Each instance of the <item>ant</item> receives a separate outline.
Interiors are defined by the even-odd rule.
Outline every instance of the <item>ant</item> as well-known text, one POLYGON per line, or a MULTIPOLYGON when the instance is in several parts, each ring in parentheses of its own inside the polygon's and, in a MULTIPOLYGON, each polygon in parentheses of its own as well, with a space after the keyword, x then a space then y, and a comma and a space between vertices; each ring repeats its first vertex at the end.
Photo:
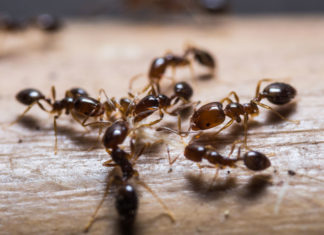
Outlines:
MULTIPOLYGON (((261 171, 266 169, 271 166, 270 160, 263 154, 254 150, 250 150, 243 155, 243 157, 240 157, 240 148, 239 148, 237 156, 235 159, 223 156, 215 150, 210 148, 210 147, 195 143, 191 143, 185 147, 184 156, 189 160, 196 162, 200 162, 204 159, 210 163, 222 169, 228 167, 235 168, 238 161, 243 161, 245 166, 249 169, 255 171, 261 171)), ((236 144, 233 144, 232 148, 229 155, 230 156, 234 150, 236 144)))
MULTIPOLYGON (((215 61, 213 57, 210 53, 206 51, 189 45, 185 51, 184 55, 176 55, 168 52, 165 56, 154 58, 150 66, 148 74, 149 83, 143 90, 144 93, 149 87, 156 88, 157 92, 160 93, 160 81, 164 76, 166 72, 167 68, 172 68, 173 73, 172 80, 174 80, 175 74, 175 69, 179 67, 183 67, 187 66, 190 70, 193 78, 194 71, 192 65, 192 59, 188 58, 191 54, 194 60, 198 62, 201 65, 209 68, 212 74, 214 74, 214 70, 216 66, 215 61)), ((141 75, 136 75, 131 79, 130 84, 130 90, 135 79, 136 79, 141 75)))
POLYGON ((34 19, 32 21, 36 27, 45 32, 55 32, 59 31, 62 27, 63 25, 60 19, 52 15, 48 14, 40 14, 34 19))
POLYGON ((192 46, 188 45, 186 49, 184 55, 184 57, 188 57, 188 56, 192 55, 195 61, 199 63, 201 65, 208 68, 210 70, 210 74, 213 75, 214 75, 217 64, 215 59, 214 58, 208 51, 192 46))
POLYGON ((169 97, 163 94, 149 94, 145 96, 137 102, 133 101, 132 103, 129 99, 123 98, 120 102, 121 106, 120 110, 125 120, 128 117, 132 116, 134 123, 138 123, 147 117, 153 114, 154 112, 159 111, 160 118, 147 124, 143 124, 142 126, 151 126, 159 122, 163 119, 165 113, 175 116, 175 110, 170 112, 166 110, 170 108, 177 104, 182 99, 182 104, 177 108, 183 108, 190 105, 189 100, 193 94, 193 90, 189 84, 185 82, 179 82, 174 85, 174 94, 169 97))
MULTIPOLYGON (((45 97, 39 90, 31 88, 22 90, 16 95, 16 99, 21 103, 28 106, 22 114, 15 121, 10 124, 11 125, 21 120, 22 117, 36 104, 44 111, 55 115, 53 120, 55 137, 55 146, 54 151, 56 155, 57 151, 57 126, 56 121, 60 116, 64 110, 67 115, 71 113, 72 117, 79 123, 84 127, 91 124, 85 124, 87 120, 91 117, 99 117, 101 120, 105 113, 109 119, 115 108, 114 102, 107 98, 107 100, 103 103, 93 98, 89 97, 87 92, 80 88, 73 88, 67 91, 64 98, 60 100, 56 100, 56 91, 54 86, 51 87, 53 103, 52 103, 51 99, 45 97), (45 109, 41 102, 44 101, 53 108, 50 111, 45 109), (77 115, 83 116, 85 117, 83 121, 80 121, 77 115)), ((100 92, 104 92, 102 89, 100 92)))
MULTIPOLYGON (((266 98, 270 102, 277 105, 283 105, 289 103, 296 95, 296 90, 290 84, 276 82, 266 86, 262 92, 260 92, 260 87, 262 82, 272 81, 272 79, 262 79, 257 84, 255 97, 248 103, 241 104, 238 95, 233 91, 226 97, 219 102, 214 102, 208 103, 202 106, 197 110, 195 110, 191 118, 188 132, 181 132, 179 129, 179 133, 188 135, 190 130, 201 131, 209 129, 222 124, 225 120, 226 116, 231 119, 221 128, 217 131, 215 135, 232 125, 235 120, 238 124, 242 121, 240 116, 243 116, 244 136, 244 145, 247 149, 247 133, 249 116, 253 117, 259 115, 259 110, 258 106, 270 110, 282 119, 291 122, 298 124, 299 121, 288 120, 275 110, 269 106, 260 102, 262 99, 266 98), (235 99, 235 103, 229 98, 232 94, 235 99), (223 104, 226 100, 228 103, 223 109, 223 104)), ((158 130, 167 130, 173 132, 177 132, 163 127, 158 130)), ((194 137, 199 138, 199 134, 194 137)))
POLYGON ((106 148, 107 153, 109 153, 112 159, 102 164, 108 167, 115 167, 110 177, 104 194, 89 222, 83 231, 88 232, 95 220, 97 214, 109 192, 109 187, 113 184, 119 188, 117 192, 115 206, 118 212, 122 222, 128 225, 132 225, 135 219, 138 206, 138 197, 135 188, 128 181, 134 180, 152 194, 166 211, 171 220, 176 221, 172 213, 166 205, 151 188, 139 179, 139 172, 133 168, 139 156, 143 153, 145 146, 140 149, 139 153, 135 154, 135 149, 133 144, 131 144, 131 152, 130 154, 121 149, 118 145, 122 143, 126 137, 128 130, 127 123, 118 121, 108 128, 103 139, 103 143, 106 148), (133 163, 129 161, 133 159, 133 163), (108 131, 108 136, 105 135, 108 131))
POLYGON ((14 32, 21 31, 25 29, 27 25, 26 21, 19 19, 17 19, 9 15, 5 14, 1 15, 0 16, 0 29, 1 29, 8 32, 14 32))

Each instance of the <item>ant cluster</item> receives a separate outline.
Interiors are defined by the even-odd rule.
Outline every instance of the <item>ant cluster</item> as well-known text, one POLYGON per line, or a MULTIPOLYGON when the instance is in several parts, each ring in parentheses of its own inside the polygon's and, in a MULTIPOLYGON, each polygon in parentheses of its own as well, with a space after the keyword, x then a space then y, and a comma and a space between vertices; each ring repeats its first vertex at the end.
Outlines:
POLYGON ((62 24, 61 20, 56 17, 49 14, 41 14, 35 17, 33 17, 26 19, 16 18, 10 15, 6 14, 1 14, 0 17, 0 30, 4 31, 5 32, 19 32, 23 31, 28 28, 36 28, 42 31, 47 32, 54 32, 60 30, 62 26, 62 24))
MULTIPOLYGON (((207 51, 191 46, 185 50, 182 56, 169 53, 163 56, 153 59, 148 74, 148 83, 136 96, 131 92, 118 100, 114 98, 109 98, 102 88, 97 99, 91 97, 83 88, 73 88, 67 91, 63 99, 56 99, 56 92, 53 86, 51 92, 51 98, 46 97, 38 89, 24 89, 15 96, 19 102, 28 107, 12 124, 18 122, 35 104, 44 111, 53 115, 53 119, 55 138, 54 152, 57 153, 57 119, 64 113, 71 116, 75 121, 85 128, 89 126, 95 126, 99 128, 98 141, 104 128, 106 128, 102 137, 102 144, 111 159, 102 164, 107 167, 113 167, 108 180, 106 190, 104 195, 84 231, 89 230, 93 223, 99 210, 108 194, 111 186, 117 188, 115 205, 121 219, 127 226, 131 226, 135 219, 138 206, 138 195, 134 183, 142 186, 152 194, 163 207, 172 221, 176 220, 173 214, 153 190, 140 179, 140 174, 135 168, 136 162, 149 145, 143 140, 138 131, 145 128, 177 134, 182 138, 194 133, 190 142, 185 145, 183 154, 186 159, 198 163, 207 160, 212 168, 221 169, 228 167, 235 168, 241 161, 247 169, 254 171, 261 171, 270 167, 271 163, 268 157, 262 153, 249 148, 247 142, 248 122, 250 118, 259 114, 259 107, 270 110, 284 120, 298 123, 287 119, 271 107, 261 102, 264 98, 274 105, 283 105, 288 103, 296 96, 296 90, 288 84, 276 82, 269 85, 260 91, 262 82, 270 82, 270 79, 262 79, 257 83, 255 96, 247 103, 240 103, 237 93, 233 91, 227 96, 221 100, 201 105, 197 110, 198 102, 192 102, 193 88, 186 82, 174 82, 175 69, 179 67, 188 66, 193 73, 192 63, 196 62, 208 69, 211 75, 215 72, 217 65, 213 56, 207 51), (213 135, 217 135, 223 130, 231 126, 234 122, 241 123, 243 117, 244 139, 235 141, 228 156, 223 156, 213 146, 200 144, 197 141, 205 130, 218 126, 225 122, 226 116, 230 120, 213 135), (161 92, 161 81, 169 67, 173 70, 173 92, 170 96, 161 92), (182 120, 181 111, 190 107, 194 109, 190 119, 188 131, 182 131, 181 124, 182 120), (152 128, 164 119, 165 115, 177 118, 178 131, 162 125, 154 129, 152 128), (230 157, 234 150, 237 143, 243 143, 238 149, 236 158, 230 157), (247 151, 241 156, 241 146, 247 151), (151 119, 154 113, 158 114, 156 119, 151 119), (139 147, 139 139, 143 144, 139 147), (128 148, 125 140, 129 140, 128 148), (102 95, 106 96, 103 102, 102 95)), ((176 161, 170 161, 169 155, 169 162, 171 166, 176 161)), ((131 83, 136 79, 132 78, 131 83)))

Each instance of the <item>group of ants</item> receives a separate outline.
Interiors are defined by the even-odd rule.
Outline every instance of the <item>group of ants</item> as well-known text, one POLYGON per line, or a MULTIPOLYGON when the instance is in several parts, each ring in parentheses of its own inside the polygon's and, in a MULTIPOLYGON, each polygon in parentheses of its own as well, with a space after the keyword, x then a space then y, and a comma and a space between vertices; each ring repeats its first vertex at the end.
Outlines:
MULTIPOLYGON (((84 230, 86 233, 94 223, 96 216, 105 199, 108 195, 110 186, 116 187, 115 205, 121 221, 128 227, 132 225, 136 216, 138 205, 138 195, 131 181, 134 181, 148 190, 159 202, 163 206, 171 220, 175 221, 174 215, 152 189, 139 178, 139 173, 135 168, 135 163, 142 154, 147 146, 143 145, 138 149, 136 142, 138 130, 145 128, 176 134, 182 138, 191 134, 195 134, 189 143, 185 144, 184 151, 184 157, 202 167, 199 163, 206 161, 210 163, 209 167, 216 168, 216 177, 218 170, 228 167, 232 168, 237 167, 237 163, 242 162, 247 169, 254 171, 261 171, 270 167, 271 163, 268 157, 261 152, 255 151, 248 147, 247 140, 248 123, 249 119, 259 114, 259 107, 270 110, 284 120, 296 123, 299 121, 288 120, 271 107, 261 102, 264 98, 274 105, 283 105, 288 103, 296 96, 296 90, 289 84, 278 82, 271 83, 261 91, 262 82, 272 82, 272 79, 262 79, 257 83, 255 95, 248 103, 240 103, 239 96, 233 90, 222 100, 200 105, 200 102, 192 102, 193 88, 186 82, 176 82, 172 75, 173 93, 170 97, 161 92, 161 79, 167 78, 166 73, 168 69, 172 69, 174 75, 175 68, 188 67, 194 76, 193 63, 196 63, 207 70, 212 76, 217 68, 217 62, 210 52, 193 46, 188 46, 182 55, 178 55, 171 53, 153 59, 148 74, 148 84, 134 95, 132 91, 132 84, 138 76, 133 77, 130 84, 130 91, 127 96, 119 99, 109 98, 103 89, 99 90, 99 99, 92 98, 84 89, 74 88, 66 91, 64 99, 56 99, 56 92, 53 85, 52 90, 52 98, 47 98, 38 89, 25 89, 16 94, 16 99, 28 108, 12 124, 17 122, 36 104, 40 109, 54 115, 55 155, 57 151, 57 119, 64 113, 71 116, 77 122, 87 129, 91 126, 99 128, 98 141, 104 128, 106 129, 101 140, 104 147, 111 158, 102 165, 113 168, 108 179, 106 190, 102 199, 84 230), (230 120, 212 135, 216 135, 236 122, 243 123, 244 131, 244 139, 233 143, 229 156, 222 156, 213 146, 201 144, 196 141, 204 131, 220 125, 225 122, 226 117, 230 120), (154 129, 157 123, 163 120, 166 115, 177 117, 177 124, 178 130, 161 126, 154 129), (181 125, 181 112, 189 107, 193 110, 190 119, 189 130, 183 131, 181 125), (242 143, 238 149, 236 158, 230 157, 238 143, 242 143), (241 156, 242 146, 247 151, 241 156), (126 147, 126 139, 130 139, 128 147, 126 147), (106 98, 103 103, 101 95, 106 98), (154 113, 158 114, 154 120, 154 113)), ((169 161, 170 165, 174 163, 176 159, 169 161)))
POLYGON ((0 13, 0 31, 2 31, 8 33, 21 32, 30 28, 38 29, 44 32, 48 33, 55 32, 61 29, 63 25, 61 19, 50 14, 44 13, 32 17, 26 18, 21 18, 15 17, 9 14, 0 13))

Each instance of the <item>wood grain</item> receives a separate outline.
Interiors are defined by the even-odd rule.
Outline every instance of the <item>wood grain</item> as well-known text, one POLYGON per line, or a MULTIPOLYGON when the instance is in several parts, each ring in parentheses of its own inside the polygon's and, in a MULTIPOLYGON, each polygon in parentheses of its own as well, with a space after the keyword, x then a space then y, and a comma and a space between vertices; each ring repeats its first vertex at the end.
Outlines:
MULTIPOLYGON (((22 122, 11 127, 6 126, 23 111, 24 107, 16 102, 14 95, 21 89, 34 86, 50 96, 50 85, 55 85, 60 98, 66 89, 76 86, 85 87, 94 97, 102 87, 112 96, 119 97, 127 93, 129 79, 134 75, 146 72, 152 58, 169 50, 181 52, 185 42, 189 41, 209 50, 217 56, 219 64, 218 79, 195 82, 194 87, 194 100, 208 101, 219 100, 233 90, 237 91, 243 102, 252 98, 257 81, 261 78, 269 77, 288 82, 297 88, 298 96, 294 103, 278 110, 291 119, 301 120, 300 126, 279 120, 265 110, 250 124, 249 141, 251 147, 266 154, 275 153, 271 158, 272 166, 261 174, 255 174, 242 168, 232 169, 229 175, 226 170, 222 170, 212 189, 208 190, 214 171, 205 168, 201 175, 196 165, 184 159, 182 155, 183 147, 175 135, 159 136, 152 130, 146 134, 151 139, 165 138, 170 145, 172 158, 181 155, 170 173, 165 144, 159 149, 149 149, 139 160, 137 166, 142 179, 156 192, 173 211, 177 220, 175 224, 163 215, 163 207, 146 191, 139 186, 140 204, 135 231, 141 234, 318 234, 324 233, 324 191, 323 184, 324 116, 322 96, 324 91, 324 46, 323 17, 254 17, 224 18, 204 20, 199 23, 190 22, 165 24, 102 21, 98 22, 71 21, 62 33, 49 38, 34 31, 3 37, 0 61, 0 100, 1 114, 0 145, 0 234, 80 234, 103 194, 106 178, 109 170, 101 165, 109 158, 101 146, 91 152, 86 150, 95 143, 96 133, 84 135, 84 130, 64 116, 59 119, 59 152, 55 156, 53 151, 54 141, 52 119, 35 106, 22 122), (288 176, 287 169, 296 170, 297 176, 288 176)), ((114 199, 111 194, 107 199, 90 234, 116 234, 118 230, 114 199)), ((235 125, 217 137, 210 132, 206 140, 218 146, 221 153, 228 153, 231 142, 242 137, 242 126, 235 125)), ((178 79, 188 79, 190 74, 187 69, 176 72, 178 79)), ((146 80, 138 80, 137 87, 143 86, 146 80)), ((164 90, 171 84, 165 80, 164 90)), ((198 73, 202 69, 195 67, 198 73)))

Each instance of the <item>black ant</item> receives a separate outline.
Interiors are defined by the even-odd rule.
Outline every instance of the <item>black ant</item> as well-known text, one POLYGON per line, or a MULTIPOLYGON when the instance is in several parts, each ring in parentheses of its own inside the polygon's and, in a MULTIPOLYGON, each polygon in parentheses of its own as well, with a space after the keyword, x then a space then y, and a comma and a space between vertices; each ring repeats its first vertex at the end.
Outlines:
MULTIPOLYGON (((271 81, 271 79, 262 79, 257 84, 255 97, 248 103, 240 104, 238 95, 233 91, 226 97, 219 102, 214 102, 208 103, 202 106, 197 110, 196 109, 191 117, 189 131, 187 132, 182 132, 179 130, 180 133, 187 135, 191 129, 195 131, 201 131, 209 129, 222 124, 225 120, 226 116, 230 118, 230 119, 222 128, 217 131, 215 135, 232 125, 235 121, 239 123, 241 122, 241 116, 243 116, 244 136, 244 146, 247 147, 247 133, 249 116, 253 117, 259 114, 259 110, 258 106, 270 110, 282 119, 290 122, 299 123, 298 121, 289 120, 269 106, 260 102, 262 99, 267 98, 269 102, 278 105, 288 104, 295 96, 297 92, 293 87, 288 84, 275 82, 264 88, 263 92, 260 92, 261 83, 267 81, 271 81), (234 96, 236 102, 234 102, 230 99, 230 95, 234 96), (223 109, 223 104, 226 100, 228 103, 223 109)), ((176 132, 167 128, 162 127, 158 130, 166 130, 176 132)), ((199 134, 194 137, 199 138, 199 134)))
POLYGON ((54 124, 55 140, 55 155, 57 152, 57 131, 56 118, 57 120, 65 109, 65 114, 71 114, 74 119, 84 127, 91 124, 86 124, 86 121, 91 117, 99 117, 101 120, 105 112, 109 119, 111 114, 115 109, 114 102, 107 98, 107 102, 101 103, 100 101, 93 98, 89 97, 87 92, 80 88, 74 88, 67 91, 64 98, 60 100, 56 100, 56 92, 54 86, 52 88, 52 92, 53 104, 51 99, 45 97, 39 90, 35 89, 25 89, 21 91, 16 95, 16 99, 21 103, 28 106, 26 109, 11 125, 17 122, 36 104, 44 111, 55 115, 53 120, 54 124), (46 110, 40 101, 44 101, 51 106, 52 110, 46 110), (78 115, 85 117, 83 121, 80 121, 78 115))
POLYGON ((129 154, 117 146, 123 142, 128 129, 123 122, 116 122, 110 130, 112 130, 111 137, 109 140, 105 137, 103 138, 103 142, 106 148, 106 150, 110 155, 112 159, 104 163, 103 165, 109 167, 115 167, 109 180, 103 197, 96 209, 84 231, 87 232, 94 222, 96 216, 105 199, 108 195, 110 186, 113 184, 119 188, 116 195, 116 201, 115 206, 119 214, 122 221, 128 225, 130 225, 134 222, 138 206, 138 197, 135 188, 128 182, 131 180, 136 180, 136 182, 142 186, 152 194, 158 201, 166 211, 171 220, 175 221, 173 214, 165 204, 151 188, 139 179, 139 173, 133 167, 139 157, 144 152, 145 147, 144 146, 136 156, 134 146, 131 146, 131 154, 129 154), (129 162, 133 159, 133 163, 129 162))

